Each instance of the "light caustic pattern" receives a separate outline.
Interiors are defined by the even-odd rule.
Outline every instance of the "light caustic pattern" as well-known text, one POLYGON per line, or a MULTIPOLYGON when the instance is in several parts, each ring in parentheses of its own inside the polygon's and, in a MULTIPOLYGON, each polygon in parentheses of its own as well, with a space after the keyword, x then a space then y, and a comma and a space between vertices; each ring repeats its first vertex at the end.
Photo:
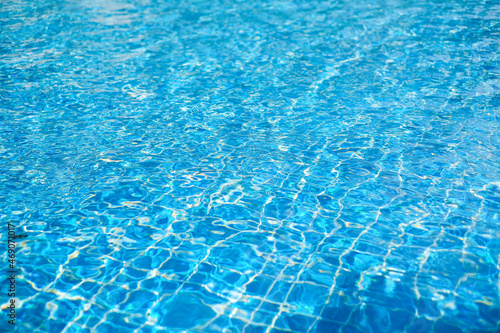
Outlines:
MULTIPOLYGON (((193 1, 4 1, 1 6, 0 111, 0 221, 14 223, 29 236, 18 241, 18 332, 446 332, 497 332, 500 328, 499 270, 500 250, 500 65, 499 60, 500 6, 492 1, 193 1)), ((6 294, 1 294, 2 309, 7 306, 6 294)))

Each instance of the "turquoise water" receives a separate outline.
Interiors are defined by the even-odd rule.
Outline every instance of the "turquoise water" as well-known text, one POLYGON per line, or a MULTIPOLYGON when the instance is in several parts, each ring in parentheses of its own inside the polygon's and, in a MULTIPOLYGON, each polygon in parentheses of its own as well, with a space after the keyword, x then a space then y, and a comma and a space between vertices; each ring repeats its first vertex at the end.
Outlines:
MULTIPOLYGON (((0 9, 0 213, 2 245, 7 238, 7 222, 28 236, 17 241, 17 332, 308 332, 500 332, 499 270, 500 266, 500 64, 499 59, 500 5, 492 1, 204 1, 134 1, 1 1, 0 9)), ((6 315, 8 283, 2 283, 2 329, 11 330, 6 315)), ((2 272, 7 275, 6 245, 1 246, 2 272)))

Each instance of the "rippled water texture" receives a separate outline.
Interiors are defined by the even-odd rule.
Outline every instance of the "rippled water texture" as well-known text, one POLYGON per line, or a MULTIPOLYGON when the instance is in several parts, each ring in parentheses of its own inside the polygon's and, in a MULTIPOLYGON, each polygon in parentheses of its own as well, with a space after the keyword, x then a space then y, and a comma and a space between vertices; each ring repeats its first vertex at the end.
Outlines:
MULTIPOLYGON (((50 0, 44 1, 1 1, 0 128, 0 215, 2 239, 6 240, 9 220, 29 235, 18 243, 18 332, 307 332, 498 332, 500 328, 499 270, 500 266, 500 65, 499 61, 500 5, 490 1, 355 0, 351 1, 129 1, 50 0)), ((2 283, 1 305, 7 307, 6 283, 2 283)), ((4 246, 2 250, 2 273, 8 269, 4 246)))

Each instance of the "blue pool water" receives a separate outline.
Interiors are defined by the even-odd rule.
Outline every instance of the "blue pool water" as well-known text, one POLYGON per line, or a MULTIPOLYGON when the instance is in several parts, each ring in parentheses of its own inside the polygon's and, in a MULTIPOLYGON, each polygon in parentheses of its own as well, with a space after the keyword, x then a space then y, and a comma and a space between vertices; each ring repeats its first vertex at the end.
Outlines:
MULTIPOLYGON (((249 1, 199 0, 179 1, 120 0, 4 1, 0 4, 0 203, 2 276, 7 275, 7 223, 12 223, 27 238, 17 240, 16 327, 17 332, 307 332, 500 332, 500 49, 500 3, 493 1, 354 0, 350 1, 249 1)), ((7 324, 7 280, 1 287, 2 331, 15 329, 7 324)))

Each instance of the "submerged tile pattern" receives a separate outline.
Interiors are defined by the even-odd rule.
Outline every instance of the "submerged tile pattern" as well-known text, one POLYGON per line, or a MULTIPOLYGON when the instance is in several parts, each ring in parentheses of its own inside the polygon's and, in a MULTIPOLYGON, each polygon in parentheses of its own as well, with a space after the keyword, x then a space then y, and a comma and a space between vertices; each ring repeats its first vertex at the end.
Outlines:
MULTIPOLYGON (((500 6, 493 1, 223 1, 124 1, 18 1, 5 1, 0 8, 0 119, 0 222, 15 221, 29 236, 19 244, 19 332, 425 332, 495 332, 500 330, 499 270, 500 266, 500 65, 499 60, 500 6)), ((0 294, 3 309, 7 295, 0 294)))

